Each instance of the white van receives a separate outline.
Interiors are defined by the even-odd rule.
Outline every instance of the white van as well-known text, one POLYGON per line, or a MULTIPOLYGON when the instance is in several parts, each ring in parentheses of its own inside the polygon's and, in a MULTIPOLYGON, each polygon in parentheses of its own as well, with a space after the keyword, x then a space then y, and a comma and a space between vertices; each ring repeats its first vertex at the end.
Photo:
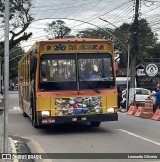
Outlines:
POLYGON ((138 102, 145 102, 145 100, 151 93, 151 91, 147 89, 141 88, 136 88, 135 91, 135 101, 138 102))
MULTIPOLYGON (((145 98, 146 100, 147 98, 151 93, 151 91, 147 89, 141 88, 135 88, 135 102, 145 102, 145 98)), ((125 90, 123 91, 122 92, 122 98, 121 105, 122 107, 126 107, 126 90, 125 90)))

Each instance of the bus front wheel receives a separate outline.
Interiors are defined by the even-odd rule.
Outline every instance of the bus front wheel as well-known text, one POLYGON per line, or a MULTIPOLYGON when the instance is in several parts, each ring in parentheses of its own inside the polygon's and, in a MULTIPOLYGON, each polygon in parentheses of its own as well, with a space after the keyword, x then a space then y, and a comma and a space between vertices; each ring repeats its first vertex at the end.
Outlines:
POLYGON ((93 127, 99 127, 101 123, 102 122, 90 122, 90 126, 93 127))

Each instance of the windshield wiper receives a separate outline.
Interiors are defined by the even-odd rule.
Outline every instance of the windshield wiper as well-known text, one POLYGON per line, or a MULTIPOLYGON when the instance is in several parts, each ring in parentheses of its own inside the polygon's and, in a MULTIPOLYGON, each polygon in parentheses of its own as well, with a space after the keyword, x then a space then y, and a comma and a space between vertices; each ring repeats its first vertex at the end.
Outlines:
POLYGON ((93 86, 89 81, 85 80, 85 78, 81 77, 79 78, 81 78, 83 82, 87 83, 96 93, 100 94, 100 91, 93 86))

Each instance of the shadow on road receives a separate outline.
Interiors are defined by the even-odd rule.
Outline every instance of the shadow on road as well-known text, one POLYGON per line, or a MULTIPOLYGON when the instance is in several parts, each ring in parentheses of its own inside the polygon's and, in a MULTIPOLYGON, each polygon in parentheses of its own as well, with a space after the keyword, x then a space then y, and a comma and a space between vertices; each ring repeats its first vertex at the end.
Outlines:
POLYGON ((59 124, 51 126, 47 126, 40 128, 41 132, 41 133, 48 134, 61 134, 66 133, 64 134, 68 134, 72 133, 70 134, 76 133, 74 134, 85 133, 93 133, 91 134, 96 133, 96 134, 99 133, 114 133, 105 128, 101 126, 99 127, 92 127, 88 124, 77 123, 75 124, 59 124))

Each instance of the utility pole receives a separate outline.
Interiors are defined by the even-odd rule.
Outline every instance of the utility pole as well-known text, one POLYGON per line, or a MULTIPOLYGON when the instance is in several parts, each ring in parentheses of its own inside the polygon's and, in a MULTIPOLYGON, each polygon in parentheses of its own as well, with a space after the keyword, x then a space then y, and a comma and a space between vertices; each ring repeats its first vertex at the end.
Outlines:
POLYGON ((4 130, 3 147, 3 153, 8 153, 8 115, 9 99, 9 0, 5 0, 5 41, 4 58, 4 130))
POLYGON ((130 77, 131 81, 130 84, 129 101, 130 105, 134 100, 135 88, 135 81, 136 77, 135 79, 136 71, 136 63, 137 57, 139 50, 139 44, 138 40, 139 30, 139 24, 138 20, 139 14, 139 8, 140 0, 135 0, 135 15, 134 22, 133 22, 131 30, 132 30, 131 37, 131 52, 130 50, 131 56, 131 61, 130 66, 131 64, 130 69, 131 69, 130 73, 130 77))
POLYGON ((0 93, 2 93, 2 78, 1 65, 2 57, 0 55, 0 93))

